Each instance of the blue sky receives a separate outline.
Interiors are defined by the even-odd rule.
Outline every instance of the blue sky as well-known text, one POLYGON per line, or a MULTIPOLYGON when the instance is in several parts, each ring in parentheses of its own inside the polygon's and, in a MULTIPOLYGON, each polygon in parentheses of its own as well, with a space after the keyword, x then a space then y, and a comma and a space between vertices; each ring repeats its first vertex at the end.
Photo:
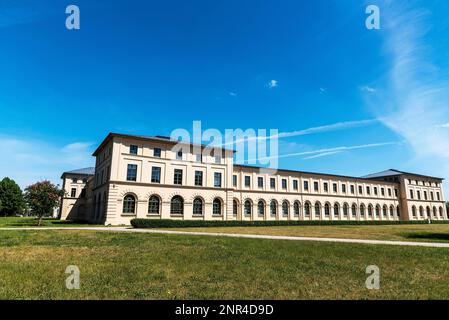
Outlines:
POLYGON ((449 6, 447 1, 254 1, 245 0, 211 1, 206 0, 180 1, 84 1, 9 0, 0 2, 0 146, 3 156, 0 160, 0 175, 15 178, 22 187, 38 179, 50 179, 58 183, 62 171, 88 166, 94 163, 91 153, 109 132, 151 135, 168 135, 176 128, 192 129, 192 121, 201 120, 203 128, 230 129, 277 129, 281 132, 307 131, 280 140, 279 154, 297 154, 279 159, 279 167, 358 176, 391 168, 449 178, 449 72, 449 20, 446 16, 449 6), (81 12, 81 29, 69 31, 65 27, 65 7, 70 4, 78 5, 81 12), (380 7, 381 30, 367 30, 365 8, 370 3, 380 7))

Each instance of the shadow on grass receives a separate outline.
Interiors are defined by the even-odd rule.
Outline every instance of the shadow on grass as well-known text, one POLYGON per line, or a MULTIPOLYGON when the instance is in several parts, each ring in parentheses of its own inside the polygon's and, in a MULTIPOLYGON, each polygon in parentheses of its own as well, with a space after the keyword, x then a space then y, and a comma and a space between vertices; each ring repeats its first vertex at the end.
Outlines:
POLYGON ((449 233, 438 233, 424 232, 420 232, 418 233, 405 233, 401 235, 405 237, 405 238, 412 239, 421 239, 436 240, 449 241, 449 233))
MULTIPOLYGON (((48 219, 48 218, 42 220, 41 226, 52 226, 79 225, 88 225, 89 223, 85 221, 80 221, 58 220, 48 219)), ((38 219, 30 218, 21 221, 17 221, 10 223, 7 224, 7 226, 18 227, 31 227, 38 226, 38 219)))

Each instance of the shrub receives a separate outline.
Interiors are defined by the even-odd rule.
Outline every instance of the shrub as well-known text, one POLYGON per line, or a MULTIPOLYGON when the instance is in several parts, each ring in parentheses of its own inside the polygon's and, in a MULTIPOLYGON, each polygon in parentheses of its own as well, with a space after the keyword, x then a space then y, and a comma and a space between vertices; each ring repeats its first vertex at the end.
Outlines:
MULTIPOLYGON (((247 227, 270 226, 315 226, 320 225, 324 226, 329 225, 390 225, 413 224, 428 224, 428 220, 420 221, 321 221, 317 220, 311 221, 309 220, 291 221, 215 221, 193 220, 180 220, 158 219, 148 219, 136 218, 131 220, 131 225, 135 228, 179 228, 202 227, 247 227)), ((449 221, 435 221, 430 222, 434 224, 442 224, 449 223, 449 221)))

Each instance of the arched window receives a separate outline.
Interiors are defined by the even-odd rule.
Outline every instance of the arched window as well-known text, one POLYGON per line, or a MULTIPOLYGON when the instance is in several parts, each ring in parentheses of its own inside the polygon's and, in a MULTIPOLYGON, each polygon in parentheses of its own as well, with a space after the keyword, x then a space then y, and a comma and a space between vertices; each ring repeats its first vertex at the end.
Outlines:
POLYGON ((396 208, 398 218, 400 218, 401 214, 400 213, 400 209, 399 204, 396 208))
POLYGON ((198 197, 194 199, 193 204, 193 215, 203 215, 203 200, 200 198, 198 197))
POLYGON ((319 218, 321 214, 321 204, 318 202, 316 202, 315 205, 315 217, 319 218))
POLYGON ((339 207, 338 203, 335 203, 334 206, 334 215, 338 216, 339 214, 339 207))
POLYGON ((213 201, 213 215, 221 215, 222 213, 222 203, 220 199, 216 198, 213 201))
POLYGON ((325 216, 329 216, 330 214, 330 207, 328 203, 326 203, 324 207, 324 212, 325 216))
POLYGON ((412 206, 412 217, 416 218, 417 211, 415 206, 412 206))
POLYGON ((135 213, 136 201, 134 196, 132 195, 127 195, 124 197, 123 206, 123 213, 128 214, 133 214, 135 213))
POLYGON ((434 205, 433 210, 433 217, 436 218, 437 218, 437 209, 434 205))
POLYGON ((261 200, 259 200, 257 209, 258 211, 258 215, 260 216, 264 216, 265 214, 265 203, 261 200))
POLYGON ((351 209, 352 213, 352 217, 356 217, 357 212, 357 208, 356 204, 353 204, 352 207, 352 211, 351 209))
POLYGON ((373 213, 373 207, 370 203, 368 206, 368 217, 372 217, 373 213))
POLYGON ((236 216, 237 216, 238 210, 238 204, 237 200, 234 199, 233 202, 233 215, 236 216))
POLYGON ((383 212, 382 213, 384 218, 386 218, 388 214, 388 208, 385 204, 383 207, 383 212))
POLYGON ((148 213, 151 214, 159 214, 160 212, 160 199, 156 195, 152 195, 149 199, 148 206, 148 213))
POLYGON ((380 207, 381 206, 377 205, 375 211, 376 218, 378 218, 380 215, 380 210, 381 212, 380 208, 380 207))
POLYGON ((344 217, 347 217, 349 213, 349 205, 346 203, 344 203, 343 208, 343 213, 344 217))
POLYGON ((424 209, 421 205, 419 208, 419 213, 421 218, 424 217, 424 209))
POLYGON ((429 206, 427 206, 426 209, 426 218, 429 219, 431 218, 431 210, 429 206))
POLYGON ((282 206, 282 212, 284 216, 288 216, 289 212, 289 203, 287 201, 283 201, 282 206))
POLYGON ((184 201, 182 197, 180 196, 175 196, 171 199, 170 212, 171 214, 176 215, 183 215, 184 209, 184 201))
POLYGON ((301 215, 300 214, 300 203, 297 201, 295 201, 293 207, 294 211, 294 215, 297 216, 301 215))
POLYGON ((310 203, 306 202, 304 205, 304 213, 306 217, 309 217, 310 215, 310 203))
POLYGON ((272 200, 270 203, 270 213, 272 216, 276 216, 277 212, 277 204, 275 200, 272 200))
POLYGON ((361 204, 360 209, 360 217, 365 217, 365 205, 363 204, 361 204))
POLYGON ((250 200, 246 200, 244 203, 244 214, 248 216, 250 216, 252 212, 252 204, 250 200))
POLYGON ((441 206, 439 209, 439 212, 440 218, 444 218, 443 209, 441 206))

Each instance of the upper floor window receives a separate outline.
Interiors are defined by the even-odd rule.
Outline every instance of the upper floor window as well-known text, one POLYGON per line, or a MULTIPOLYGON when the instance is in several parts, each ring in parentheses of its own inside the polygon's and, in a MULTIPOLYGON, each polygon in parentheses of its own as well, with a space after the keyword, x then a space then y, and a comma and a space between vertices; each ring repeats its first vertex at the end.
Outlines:
POLYGON ((420 200, 421 199, 421 195, 419 189, 417 192, 417 199, 420 200))
POLYGON ((258 177, 258 188, 263 188, 263 177, 258 177))
POLYGON ((270 187, 271 189, 275 189, 275 178, 270 178, 270 187))
POLYGON ((427 200, 428 200, 427 193, 428 192, 424 191, 424 199, 427 200))
POLYGON ((338 188, 337 183, 333 183, 333 192, 335 192, 335 194, 338 190, 338 188))
POLYGON ((72 188, 71 191, 71 196, 72 198, 76 197, 76 188, 72 188))
POLYGON ((182 160, 183 158, 183 154, 182 150, 179 150, 176 154, 176 160, 182 160))
POLYGON ((154 148, 153 151, 153 156, 156 157, 161 157, 161 148, 154 148))
POLYGON ((203 184, 203 172, 201 171, 195 171, 195 175, 194 180, 195 186, 202 186, 203 184))
POLYGON ((434 193, 432 192, 430 192, 432 202, 434 199, 434 193))
POLYGON ((174 169, 174 184, 178 185, 182 185, 182 175, 183 173, 181 169, 174 169))
POLYGON ((391 197, 392 195, 392 191, 389 187, 388 192, 388 196, 391 197))
POLYGON ((130 149, 129 153, 132 154, 133 154, 137 155, 138 151, 138 146, 134 145, 130 145, 130 149))
POLYGON ((313 185, 314 185, 314 191, 317 192, 319 191, 319 184, 316 180, 313 185))
POLYGON ((70 180, 72 180, 72 183, 77 183, 78 179, 75 177, 74 177, 70 180))
POLYGON ((354 185, 350 185, 350 188, 351 194, 355 194, 355 186, 354 185))
POLYGON ((236 187, 237 187, 237 175, 233 175, 233 186, 236 187))
POLYGON ((414 194, 413 190, 410 190, 410 198, 413 199, 414 199, 414 194))
POLYGON ((304 190, 307 191, 309 190, 309 182, 308 181, 304 181, 304 190))
POLYGON ((370 187, 368 186, 366 186, 366 194, 369 195, 370 195, 370 187))
POLYGON ((298 180, 293 180, 293 190, 298 190, 298 180))
POLYGON ((374 194, 377 195, 378 195, 378 191, 377 187, 374 187, 374 194))
POLYGON ((381 195, 384 196, 385 196, 385 189, 383 188, 381 188, 381 195))
POLYGON ((363 189, 362 186, 359 186, 358 188, 359 190, 358 191, 360 195, 363 193, 363 189))
POLYGON ((160 183, 161 172, 161 168, 159 167, 152 167, 151 182, 154 183, 160 183))
POLYGON ((127 181, 136 181, 137 175, 137 165, 133 164, 128 164, 127 169, 127 181))
POLYGON ((282 189, 287 189, 287 179, 282 179, 282 189))
POLYGON ((328 183, 326 182, 324 182, 323 185, 324 192, 328 192, 329 190, 328 183))
POLYGON ((346 193, 346 185, 344 184, 342 184, 342 193, 346 193))
POLYGON ((250 176, 245 176, 245 187, 250 187, 251 183, 251 179, 250 176))
POLYGON ((214 187, 221 187, 222 183, 222 174, 219 172, 215 172, 214 175, 214 187))
POLYGON ((436 192, 438 202, 439 200, 440 202, 440 193, 438 192, 436 192))

